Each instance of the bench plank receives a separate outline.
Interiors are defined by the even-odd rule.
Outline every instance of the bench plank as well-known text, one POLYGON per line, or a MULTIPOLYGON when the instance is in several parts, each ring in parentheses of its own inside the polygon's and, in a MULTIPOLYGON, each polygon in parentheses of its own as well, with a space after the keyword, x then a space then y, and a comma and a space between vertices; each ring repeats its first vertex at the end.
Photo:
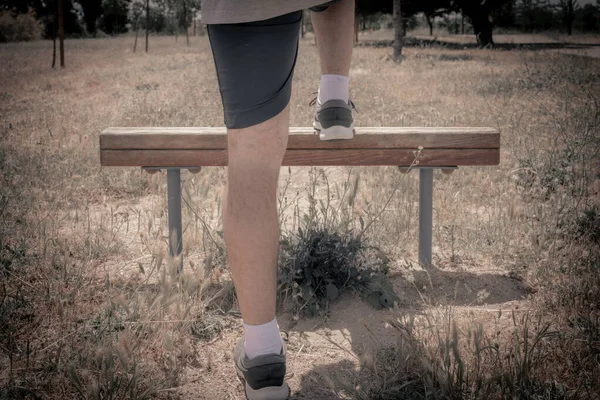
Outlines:
MULTIPOLYGON (((378 149, 304 150, 288 149, 283 162, 283 166, 339 166, 343 165, 360 166, 409 166, 415 159, 415 149, 378 149)), ((101 150, 101 165, 106 166, 182 167, 213 166, 227 166, 227 150, 101 150)), ((499 165, 499 149, 423 149, 419 158, 419 166, 468 166, 499 165)))
MULTIPOLYGON (((415 149, 421 146, 426 149, 500 149, 500 133, 492 128, 442 127, 357 127, 355 138, 351 140, 335 141, 320 141, 313 128, 298 127, 290 129, 288 149, 324 149, 415 149)), ((108 128, 100 134, 100 150, 106 150, 222 150, 227 148, 226 128, 204 128, 134 127, 132 128, 108 128)))

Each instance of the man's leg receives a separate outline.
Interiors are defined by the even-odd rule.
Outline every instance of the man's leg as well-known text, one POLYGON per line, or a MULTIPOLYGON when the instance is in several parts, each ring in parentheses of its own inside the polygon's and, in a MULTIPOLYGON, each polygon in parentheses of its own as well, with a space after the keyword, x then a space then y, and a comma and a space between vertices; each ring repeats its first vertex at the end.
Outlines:
POLYGON ((289 126, 288 104, 291 93, 291 84, 297 51, 301 12, 295 12, 267 20, 241 24, 209 25, 208 31, 214 56, 228 133, 228 180, 224 202, 223 224, 229 264, 234 282, 245 329, 246 355, 250 358, 267 354, 279 354, 282 346, 275 317, 277 258, 279 228, 276 199, 279 172, 286 149, 289 126))
MULTIPOLYGON (((279 239, 279 228, 276 198, 279 172, 287 145, 289 126, 289 107, 286 107, 280 114, 260 124, 242 129, 229 129, 228 134, 228 178, 223 216, 224 232, 228 253, 229 262, 244 323, 250 325, 266 324, 275 318, 277 255, 279 239)), ((274 353, 279 353, 282 343, 274 343, 280 348, 274 353)))
POLYGON ((321 140, 344 139, 349 139, 353 137, 353 127, 352 111, 349 101, 349 72, 353 45, 355 4, 355 0, 341 0, 328 6, 324 11, 312 12, 311 19, 316 35, 321 68, 321 76, 314 125, 320 133, 321 140))
POLYGON ((297 54, 301 12, 295 12, 263 21, 239 24, 209 25, 208 31, 214 56, 228 133, 228 179, 224 201, 223 225, 229 265, 235 286, 244 326, 244 336, 234 350, 234 360, 237 373, 245 382, 246 397, 251 400, 288 398, 289 388, 284 380, 286 371, 285 353, 275 316, 279 227, 276 196, 279 172, 287 146, 289 127, 289 103, 293 72, 297 54))
POLYGON ((354 32, 355 0, 341 0, 329 6, 324 11, 311 13, 311 21, 316 35, 322 75, 337 75, 348 77, 349 73, 353 44, 354 32))

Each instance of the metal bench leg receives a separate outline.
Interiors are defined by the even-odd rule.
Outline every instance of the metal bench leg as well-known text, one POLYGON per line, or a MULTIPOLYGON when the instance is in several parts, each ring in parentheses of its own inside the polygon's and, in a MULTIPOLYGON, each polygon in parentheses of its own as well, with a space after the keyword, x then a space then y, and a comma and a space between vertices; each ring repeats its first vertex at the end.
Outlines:
POLYGON ((181 199, 181 193, 180 168, 171 168, 167 170, 168 209, 169 246, 169 252, 170 256, 178 260, 179 265, 177 267, 178 272, 181 272, 183 268, 182 245, 182 222, 181 199))
POLYGON ((418 253, 419 263, 422 265, 430 265, 432 260, 432 219, 433 197, 433 168, 421 168, 419 171, 420 175, 419 180, 419 248, 418 253))

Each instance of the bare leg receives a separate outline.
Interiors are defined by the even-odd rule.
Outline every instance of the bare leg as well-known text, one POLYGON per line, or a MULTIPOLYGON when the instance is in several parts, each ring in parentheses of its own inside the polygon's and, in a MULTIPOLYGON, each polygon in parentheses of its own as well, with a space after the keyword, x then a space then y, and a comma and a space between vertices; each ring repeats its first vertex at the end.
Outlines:
MULTIPOLYGON (((252 325, 260 325, 271 321, 275 318, 277 259, 279 235, 276 195, 280 167, 286 150, 289 127, 289 107, 286 107, 279 115, 258 125, 242 129, 229 129, 228 134, 228 181, 224 203, 223 225, 230 267, 235 286, 244 323, 252 325)), ((324 12, 311 14, 318 40, 322 73, 348 76, 353 42, 354 0, 344 0, 331 6, 324 12)))
POLYGON ((349 74, 353 44, 355 0, 342 0, 327 7, 326 11, 312 12, 311 17, 316 36, 321 68, 321 75, 313 125, 321 140, 353 139, 354 135, 354 128, 351 104, 349 100, 349 74))
POLYGON ((228 252, 228 259, 243 319, 246 324, 261 325, 275 319, 277 261, 279 230, 276 196, 280 168, 287 145, 289 126, 289 105, 277 116, 260 124, 245 129, 229 129, 228 134, 228 180, 224 202, 224 234, 228 252))
POLYGON ((355 0, 343 0, 330 6, 324 12, 311 12, 311 19, 316 35, 322 74, 332 74, 348 76, 349 72, 353 45, 355 6, 355 0))

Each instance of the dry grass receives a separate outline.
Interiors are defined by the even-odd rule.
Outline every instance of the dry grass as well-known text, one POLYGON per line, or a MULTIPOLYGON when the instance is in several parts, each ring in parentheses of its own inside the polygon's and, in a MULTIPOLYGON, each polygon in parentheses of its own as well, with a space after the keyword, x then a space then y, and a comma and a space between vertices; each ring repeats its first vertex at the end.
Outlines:
MULTIPOLYGON (((294 232, 310 206, 308 198, 328 199, 334 207, 345 201, 340 194, 347 179, 357 187, 352 201, 328 228, 361 229, 361 223, 379 216, 364 235, 392 259, 396 290, 401 292, 401 305, 383 317, 392 329, 391 342, 379 337, 374 323, 368 329, 377 347, 363 352, 353 334, 352 348, 327 365, 329 350, 315 341, 290 342, 292 383, 297 398, 593 398, 600 388, 598 363, 600 326, 598 237, 600 180, 598 159, 600 128, 598 60, 556 54, 481 50, 406 49, 406 61, 400 66, 389 61, 389 49, 356 48, 352 70, 352 96, 359 108, 358 123, 364 126, 492 126, 502 130, 502 160, 499 168, 462 168, 450 176, 435 173, 434 268, 424 271, 414 266, 417 235, 417 174, 401 175, 393 168, 327 168, 321 174, 301 167, 281 171, 283 232, 294 232)), ((185 275, 174 274, 174 261, 166 258, 165 176, 144 174, 136 169, 100 169, 98 158, 98 134, 106 126, 221 126, 223 117, 207 39, 195 37, 190 48, 169 38, 152 38, 150 55, 131 53, 131 38, 67 41, 67 70, 50 70, 51 43, 47 41, 0 46, 0 132, 0 275, 0 398, 186 398, 191 394, 205 398, 241 398, 240 387, 230 383, 229 344, 238 334, 235 303, 226 269, 220 229, 220 199, 224 181, 223 169, 206 169, 196 176, 184 173, 185 275), (193 381, 191 371, 203 376, 193 381)), ((316 53, 312 43, 302 43, 291 107, 291 125, 305 126, 313 113, 308 104, 319 80, 316 53)), ((335 312, 344 313, 344 297, 328 321, 315 322, 335 332, 335 312)))

